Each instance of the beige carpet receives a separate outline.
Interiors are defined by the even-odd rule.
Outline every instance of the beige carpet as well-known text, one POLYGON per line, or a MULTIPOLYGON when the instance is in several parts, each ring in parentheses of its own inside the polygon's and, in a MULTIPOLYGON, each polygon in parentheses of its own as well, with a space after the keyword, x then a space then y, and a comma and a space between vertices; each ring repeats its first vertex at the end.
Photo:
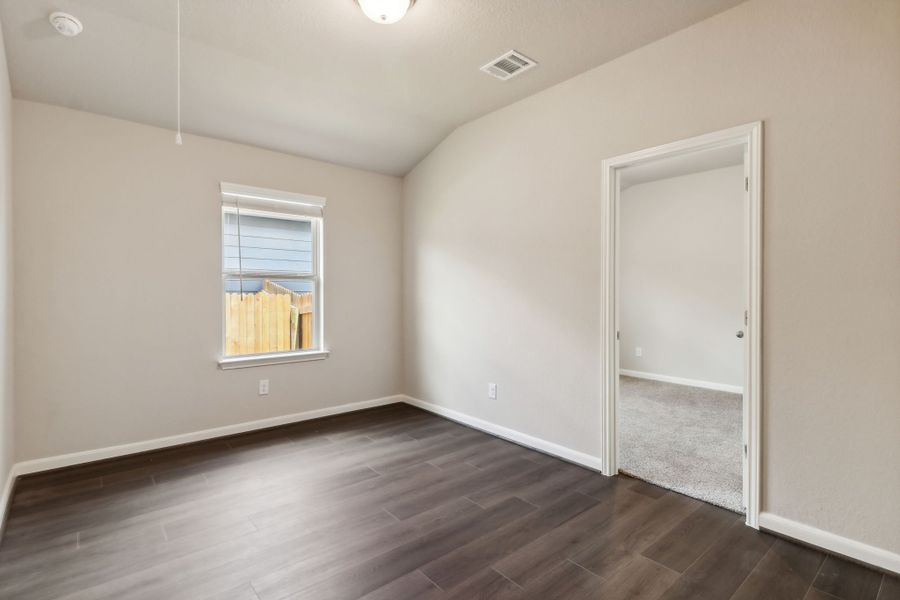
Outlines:
POLYGON ((742 512, 742 463, 741 459, 742 397, 737 394, 620 376, 620 392, 617 406, 620 470, 655 484, 737 512, 742 512))

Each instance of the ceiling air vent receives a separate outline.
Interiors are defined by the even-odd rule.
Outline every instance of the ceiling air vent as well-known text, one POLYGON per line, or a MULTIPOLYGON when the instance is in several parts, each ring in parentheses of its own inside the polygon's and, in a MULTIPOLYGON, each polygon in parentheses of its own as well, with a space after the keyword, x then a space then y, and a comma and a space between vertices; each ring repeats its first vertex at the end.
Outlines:
POLYGON ((507 80, 520 74, 528 70, 537 65, 536 61, 529 58, 514 50, 511 50, 496 59, 481 67, 481 70, 501 80, 507 80))

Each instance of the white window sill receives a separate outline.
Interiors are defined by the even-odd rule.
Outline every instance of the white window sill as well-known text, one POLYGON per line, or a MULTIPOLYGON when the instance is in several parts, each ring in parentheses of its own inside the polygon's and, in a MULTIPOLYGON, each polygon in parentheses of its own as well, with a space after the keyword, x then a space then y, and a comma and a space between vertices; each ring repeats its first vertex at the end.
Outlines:
POLYGON ((320 360, 326 359, 330 354, 326 349, 321 351, 307 351, 289 352, 270 354, 262 354, 222 358, 218 362, 220 368, 224 370, 270 365, 320 360))

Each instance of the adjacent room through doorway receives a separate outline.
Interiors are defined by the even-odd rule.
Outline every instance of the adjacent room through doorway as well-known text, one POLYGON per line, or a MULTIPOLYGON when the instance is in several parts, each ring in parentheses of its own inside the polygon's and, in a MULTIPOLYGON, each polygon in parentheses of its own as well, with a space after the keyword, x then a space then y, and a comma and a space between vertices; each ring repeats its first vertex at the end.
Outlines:
POLYGON ((743 321, 747 293, 746 206, 743 146, 729 146, 655 161, 622 170, 619 216, 619 391, 618 396, 619 466, 622 471, 650 482, 738 512, 743 512, 742 483, 742 401, 745 351, 743 321))

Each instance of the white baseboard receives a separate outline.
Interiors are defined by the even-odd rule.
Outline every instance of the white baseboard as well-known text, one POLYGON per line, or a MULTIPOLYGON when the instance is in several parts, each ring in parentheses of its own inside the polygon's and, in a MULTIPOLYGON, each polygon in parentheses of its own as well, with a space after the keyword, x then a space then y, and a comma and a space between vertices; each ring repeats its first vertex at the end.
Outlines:
POLYGON ((518 444, 543 452, 596 471, 601 471, 601 462, 600 458, 539 438, 462 413, 458 411, 430 403, 408 396, 404 396, 405 402, 409 404, 438 415, 518 444))
MULTIPOLYGON (((16 463, 11 468, 0 496, 0 537, 5 526, 10 497, 15 480, 18 476, 204 440, 236 434, 402 402, 496 436, 600 472, 600 458, 447 408, 404 395, 391 396, 287 415, 127 444, 16 463)), ((759 527, 895 573, 900 573, 900 555, 763 511, 759 516, 759 527)), ((622 370, 623 375, 634 373, 622 370)))
POLYGON ((0 498, 0 540, 5 528, 8 510, 15 479, 19 476, 143 452, 226 436, 298 422, 361 410, 368 408, 404 402, 406 397, 401 395, 396 395, 374 399, 253 421, 138 442, 44 458, 20 462, 12 465, 0 498))
POLYGON ((704 381, 659 374, 624 369, 620 369, 618 374, 632 377, 700 388, 739 394, 743 394, 743 388, 739 386, 721 383, 704 381))
POLYGON ((895 553, 854 540, 767 512, 762 512, 759 516, 759 523, 760 527, 771 532, 806 543, 843 556, 895 573, 900 574, 900 554, 895 553))
MULTIPOLYGON (((759 523, 761 527, 777 534, 816 546, 831 552, 896 573, 900 573, 900 555, 781 517, 770 513, 764 512, 759 515, 759 523)), ((600 458, 551 442, 444 407, 426 402, 409 396, 404 396, 405 402, 438 415, 496 436, 595 470, 600 471, 600 458)))
POLYGON ((262 429, 380 406, 403 402, 406 397, 396 395, 286 415, 160 438, 138 442, 20 462, 14 465, 11 477, 44 471, 133 454, 262 429))

